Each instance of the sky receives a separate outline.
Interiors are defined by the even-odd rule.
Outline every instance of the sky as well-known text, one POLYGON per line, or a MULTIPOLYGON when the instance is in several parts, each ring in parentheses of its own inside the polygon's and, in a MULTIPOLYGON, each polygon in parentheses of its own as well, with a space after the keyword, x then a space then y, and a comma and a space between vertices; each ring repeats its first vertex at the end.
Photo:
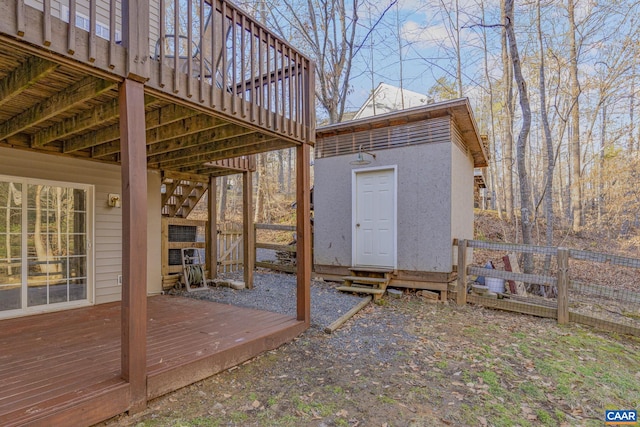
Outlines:
MULTIPOLYGON (((458 18, 459 36, 451 31, 451 23, 455 21, 455 0, 433 1, 399 0, 398 4, 389 10, 371 37, 361 50, 361 55, 355 62, 352 83, 353 91, 348 100, 348 110, 357 109, 368 96, 374 86, 382 82, 398 86, 402 83, 405 88, 417 92, 426 94, 436 83, 437 78, 445 77, 451 81, 455 81, 455 45, 453 41, 459 37, 461 49, 465 64, 463 80, 467 84, 482 77, 483 69, 483 59, 479 54, 483 42, 480 29, 477 25, 482 21, 482 12, 475 0, 458 0, 458 9, 461 11, 458 18), (399 64, 402 57, 402 70, 399 64), (402 39, 398 41, 398 33, 402 39)), ((499 19, 499 4, 494 0, 486 2, 488 24, 492 18, 499 19)), ((366 29, 371 26, 368 10, 361 14, 361 26, 366 29)), ((382 3, 375 6, 371 14, 376 20, 381 10, 389 4, 382 3)))

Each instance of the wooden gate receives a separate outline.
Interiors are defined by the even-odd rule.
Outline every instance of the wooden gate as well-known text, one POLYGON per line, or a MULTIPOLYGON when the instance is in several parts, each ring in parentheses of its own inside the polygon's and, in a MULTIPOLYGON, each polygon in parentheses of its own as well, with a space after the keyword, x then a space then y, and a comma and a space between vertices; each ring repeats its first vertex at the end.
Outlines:
POLYGON ((243 269, 243 235, 242 230, 232 227, 222 227, 218 229, 217 249, 218 259, 218 273, 222 273, 235 272, 243 269))

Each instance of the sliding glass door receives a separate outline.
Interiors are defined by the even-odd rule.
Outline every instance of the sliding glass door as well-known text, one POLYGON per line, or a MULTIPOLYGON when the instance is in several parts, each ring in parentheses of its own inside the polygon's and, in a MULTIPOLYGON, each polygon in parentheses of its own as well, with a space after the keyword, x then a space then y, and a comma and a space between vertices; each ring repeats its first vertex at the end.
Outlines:
POLYGON ((16 310, 27 311, 31 308, 54 305, 62 307, 76 301, 88 300, 89 292, 89 233, 90 215, 89 202, 92 188, 88 186, 34 181, 15 178, 0 177, 0 313, 16 310))

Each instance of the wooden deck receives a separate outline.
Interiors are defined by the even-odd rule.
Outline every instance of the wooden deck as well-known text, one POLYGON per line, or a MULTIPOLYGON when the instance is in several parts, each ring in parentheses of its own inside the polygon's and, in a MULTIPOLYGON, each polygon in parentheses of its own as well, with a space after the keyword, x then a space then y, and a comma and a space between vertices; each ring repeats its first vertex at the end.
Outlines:
MULTIPOLYGON (((113 303, 86 308, 2 321, 0 331, 0 426, 29 425, 89 425, 126 411, 129 407, 129 384, 120 378, 121 303, 113 303)), ((179 297, 157 296, 148 299, 147 368, 148 399, 157 397, 229 368, 289 341, 305 329, 305 323, 280 314, 179 297)))

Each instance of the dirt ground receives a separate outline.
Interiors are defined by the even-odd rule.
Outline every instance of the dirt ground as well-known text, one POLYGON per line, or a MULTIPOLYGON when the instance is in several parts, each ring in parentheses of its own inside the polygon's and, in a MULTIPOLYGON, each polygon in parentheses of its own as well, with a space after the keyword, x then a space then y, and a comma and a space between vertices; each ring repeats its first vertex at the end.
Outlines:
MULTIPOLYGON (((603 426, 605 409, 639 409, 640 403, 640 340, 576 325, 560 326, 553 320, 491 310, 472 306, 458 307, 451 303, 435 303, 406 290, 401 298, 385 297, 379 305, 370 304, 331 336, 314 326, 294 341, 220 374, 153 401, 146 411, 132 416, 122 415, 101 426, 111 427, 138 426, 381 426, 603 426)), ((559 234, 554 239, 556 245, 634 256, 640 243, 637 239, 623 242, 606 242, 598 236, 559 234)), ((494 241, 513 241, 513 228, 497 220, 496 214, 476 212, 476 238, 494 241)), ((623 288, 637 288, 637 278, 619 270, 612 273, 587 264, 579 269, 583 276, 623 288)))
POLYGON ((310 329, 294 341, 235 368, 151 402, 147 411, 131 416, 123 415, 106 423, 109 427, 132 426, 520 426, 602 426, 605 409, 636 409, 640 404, 640 340, 615 336, 575 325, 559 327, 554 321, 467 306, 462 308, 451 304, 434 303, 408 292, 398 299, 385 298, 380 305, 371 304, 335 333, 329 335, 317 329, 310 329))

